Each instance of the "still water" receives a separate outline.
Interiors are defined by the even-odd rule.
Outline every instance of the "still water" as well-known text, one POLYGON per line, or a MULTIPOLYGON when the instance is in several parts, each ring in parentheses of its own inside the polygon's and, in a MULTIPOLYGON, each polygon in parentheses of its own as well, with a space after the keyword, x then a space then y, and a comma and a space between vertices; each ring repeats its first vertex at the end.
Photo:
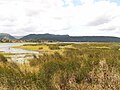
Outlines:
POLYGON ((1 52, 12 53, 31 53, 36 54, 39 53, 35 51, 23 50, 24 49, 11 48, 14 46, 18 46, 26 44, 32 44, 30 43, 0 43, 0 50, 1 52))

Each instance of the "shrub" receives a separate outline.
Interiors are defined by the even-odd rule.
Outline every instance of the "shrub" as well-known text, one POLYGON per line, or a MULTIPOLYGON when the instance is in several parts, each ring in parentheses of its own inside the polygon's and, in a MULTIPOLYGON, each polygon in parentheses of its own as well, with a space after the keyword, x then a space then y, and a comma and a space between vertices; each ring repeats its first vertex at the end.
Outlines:
POLYGON ((7 60, 4 56, 0 54, 0 62, 7 62, 7 60))
POLYGON ((69 82, 73 82, 70 80, 73 80, 74 83, 79 83, 87 77, 91 69, 90 70, 87 66, 86 68, 87 65, 83 66, 80 65, 82 64, 78 61, 73 60, 69 60, 64 62, 62 61, 52 61, 44 63, 40 71, 39 72, 39 76, 41 81, 38 83, 42 83, 44 88, 45 85, 46 87, 46 89, 49 90, 58 90, 58 87, 56 87, 57 83, 58 85, 62 90, 62 88, 66 88, 68 89, 70 88, 70 84, 72 84, 69 82), (58 79, 55 79, 56 78, 58 79))
POLYGON ((43 49, 43 47, 39 47, 39 50, 43 49))
POLYGON ((56 50, 60 49, 58 45, 49 45, 49 49, 54 50, 56 50))

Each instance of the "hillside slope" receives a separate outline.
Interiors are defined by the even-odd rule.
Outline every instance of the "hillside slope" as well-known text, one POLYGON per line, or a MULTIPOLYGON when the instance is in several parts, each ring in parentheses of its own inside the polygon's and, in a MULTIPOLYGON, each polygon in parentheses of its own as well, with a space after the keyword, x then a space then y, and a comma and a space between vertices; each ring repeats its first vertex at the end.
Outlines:
POLYGON ((14 40, 17 39, 9 34, 5 33, 4 33, 0 33, 0 39, 5 39, 10 40, 14 40))
POLYGON ((26 36, 25 35, 22 39, 21 37, 21 40, 51 40, 55 41, 68 42, 120 42, 120 38, 116 37, 108 36, 76 36, 62 35, 47 34, 30 34, 26 36))

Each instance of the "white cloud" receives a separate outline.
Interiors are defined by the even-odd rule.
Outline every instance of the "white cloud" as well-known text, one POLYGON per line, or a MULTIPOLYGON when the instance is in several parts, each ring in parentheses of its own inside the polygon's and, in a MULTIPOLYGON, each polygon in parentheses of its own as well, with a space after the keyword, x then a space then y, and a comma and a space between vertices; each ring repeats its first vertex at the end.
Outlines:
POLYGON ((96 1, 94 0, 81 0, 81 3, 84 4, 92 4, 96 1))
POLYGON ((24 35, 32 33, 48 33, 61 34, 78 35, 103 35, 120 36, 120 24, 119 26, 120 20, 120 6, 117 5, 117 3, 110 2, 107 0, 101 0, 97 2, 94 0, 80 0, 81 2, 81 4, 76 6, 74 5, 73 0, 10 0, 0 0, 0 32, 4 32, 9 33, 15 35, 24 35), (66 7, 65 5, 66 3, 66 7))

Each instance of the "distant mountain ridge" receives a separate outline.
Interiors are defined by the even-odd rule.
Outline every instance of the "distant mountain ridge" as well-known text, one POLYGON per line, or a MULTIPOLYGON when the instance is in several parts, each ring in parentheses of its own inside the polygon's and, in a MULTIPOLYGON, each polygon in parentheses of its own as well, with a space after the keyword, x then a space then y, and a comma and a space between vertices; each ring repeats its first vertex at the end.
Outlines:
POLYGON ((0 33, 0 39, 13 40, 37 40, 35 41, 39 40, 43 40, 44 42, 44 40, 53 41, 68 42, 120 42, 120 38, 119 37, 105 36, 76 36, 62 35, 47 34, 31 34, 24 36, 13 36, 9 34, 5 33, 0 33))
POLYGON ((47 34, 30 34, 26 36, 25 35, 22 39, 21 37, 21 40, 47 40, 60 41, 69 41, 69 35, 61 35, 47 34))
POLYGON ((119 37, 105 36, 79 36, 77 37, 71 37, 72 39, 72 41, 81 42, 120 42, 120 38, 119 37))
POLYGON ((14 40, 17 39, 9 34, 5 33, 4 33, 0 33, 0 39, 5 39, 10 40, 14 40))
POLYGON ((50 40, 54 41, 69 42, 120 42, 120 38, 116 37, 108 36, 76 36, 62 35, 47 34, 30 34, 26 36, 25 36, 19 40, 50 40))

